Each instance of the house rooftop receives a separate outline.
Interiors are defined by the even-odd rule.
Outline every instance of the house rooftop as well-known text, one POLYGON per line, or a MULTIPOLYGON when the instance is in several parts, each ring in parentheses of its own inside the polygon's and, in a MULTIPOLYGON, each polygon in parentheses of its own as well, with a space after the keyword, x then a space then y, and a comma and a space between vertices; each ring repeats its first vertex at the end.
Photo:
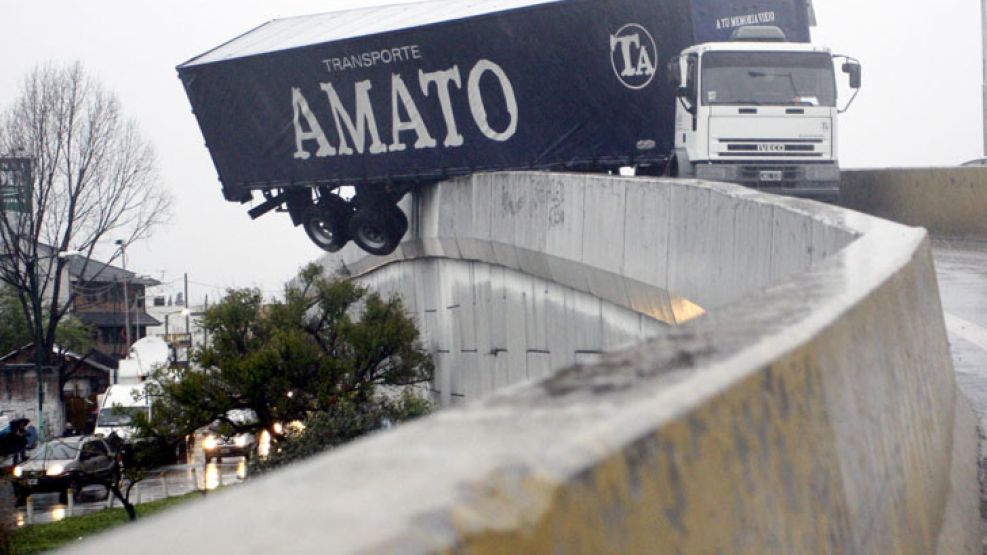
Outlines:
POLYGON ((126 282, 132 285, 154 286, 161 285, 159 281, 152 278, 140 276, 130 271, 91 259, 87 261, 86 257, 77 255, 66 256, 70 277, 87 282, 126 282))

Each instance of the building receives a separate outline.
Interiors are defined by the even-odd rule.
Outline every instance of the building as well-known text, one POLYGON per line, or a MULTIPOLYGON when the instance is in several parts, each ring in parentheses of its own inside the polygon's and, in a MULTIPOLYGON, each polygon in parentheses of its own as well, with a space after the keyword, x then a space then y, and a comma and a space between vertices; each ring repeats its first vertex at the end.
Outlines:
MULTIPOLYGON (((40 392, 43 397, 45 435, 49 437, 60 434, 66 421, 70 421, 79 429, 85 429, 94 413, 97 396, 116 380, 118 361, 128 355, 130 344, 147 335, 149 327, 157 326, 161 323, 146 312, 147 288, 159 285, 158 281, 137 275, 132 272, 80 256, 69 255, 62 276, 61 303, 70 302, 70 313, 93 330, 94 346, 85 354, 60 349, 56 344, 51 368, 44 370, 40 392)), ((8 416, 29 418, 36 423, 38 419, 39 388, 33 345, 27 345, 10 353, 0 353, 0 412, 8 416)))
POLYGON ((160 324, 148 328, 148 335, 161 337, 171 346, 171 361, 180 364, 187 364, 192 350, 200 347, 206 339, 206 335, 199 321, 209 305, 191 305, 187 303, 183 291, 166 285, 147 287, 148 302, 146 310, 151 317, 157 320, 160 324))
POLYGON ((72 298, 71 313, 93 329, 95 334, 95 349, 118 359, 126 358, 130 344, 146 336, 149 328, 162 323, 146 312, 147 288, 161 284, 152 278, 138 276, 132 272, 93 260, 78 256, 69 256, 67 266, 72 298))
MULTIPOLYGON (((84 355, 69 351, 56 351, 53 363, 57 368, 47 368, 42 374, 44 378, 41 390, 44 410, 43 431, 45 437, 57 436, 63 431, 64 423, 70 420, 79 431, 85 429, 95 411, 97 394, 106 390, 116 370, 117 361, 94 350, 84 355)), ((17 418, 24 417, 38 424, 38 401, 39 391, 33 344, 0 356, 0 414, 17 418)))

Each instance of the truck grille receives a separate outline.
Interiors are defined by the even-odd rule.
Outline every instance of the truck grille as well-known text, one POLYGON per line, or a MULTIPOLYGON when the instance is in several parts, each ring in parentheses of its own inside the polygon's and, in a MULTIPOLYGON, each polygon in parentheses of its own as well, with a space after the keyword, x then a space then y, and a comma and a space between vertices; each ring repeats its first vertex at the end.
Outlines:
POLYGON ((817 147, 822 147, 823 139, 784 139, 762 138, 722 138, 718 141, 726 146, 726 150, 719 152, 719 156, 728 157, 822 157, 823 153, 818 151, 817 147))

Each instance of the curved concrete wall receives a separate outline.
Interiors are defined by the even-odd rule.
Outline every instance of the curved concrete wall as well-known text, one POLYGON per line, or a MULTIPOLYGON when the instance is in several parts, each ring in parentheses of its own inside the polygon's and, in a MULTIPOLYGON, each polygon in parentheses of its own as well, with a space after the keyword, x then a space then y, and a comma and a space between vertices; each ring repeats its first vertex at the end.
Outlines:
POLYGON ((926 227, 934 236, 987 239, 987 167, 963 167, 959 168, 924 168, 853 170, 844 172, 841 197, 843 206, 909 225, 926 227))
POLYGON ((513 270, 476 261, 438 258, 425 258, 382 266, 359 277, 361 283, 384 295, 400 294, 408 312, 417 322, 427 349, 432 353, 436 370, 431 392, 443 407, 483 397, 509 384, 547 376, 552 370, 595 360, 599 354, 640 342, 644 338, 655 335, 666 325, 650 317, 599 299, 589 294, 513 270))
MULTIPOLYGON (((675 291, 709 309, 705 317, 663 330, 648 343, 503 390, 492 396, 367 439, 173 513, 78 547, 80 553, 138 550, 149 554, 228 549, 306 553, 980 553, 974 418, 956 391, 926 232, 815 203, 764 196, 732 186, 547 175, 603 200, 631 190, 672 201, 664 213, 624 204, 626 223, 636 208, 669 231, 663 266, 633 260, 626 227, 609 231, 625 241, 583 242, 591 267, 553 274, 553 282, 569 280, 633 304, 627 282, 675 291)), ((424 257, 474 260, 473 247, 536 276, 578 258, 572 251, 552 250, 552 233, 492 241, 481 237, 509 232, 493 224, 474 241, 457 220, 434 222, 419 213, 410 239, 392 261, 424 257), (539 251, 556 253, 547 265, 526 256, 539 251), (458 231, 432 234, 446 224, 458 231), (450 244, 441 237, 468 239, 450 244)), ((546 176, 519 175, 474 177, 502 191, 546 176)), ((435 195, 488 194, 461 182, 432 190, 435 195)), ((483 216, 485 202, 507 209, 500 195, 472 204, 483 216)), ((632 238, 651 241, 659 233, 636 233, 632 238)))
POLYGON ((655 322, 680 324, 805 269, 848 243, 855 234, 840 223, 838 213, 808 217, 812 205, 786 198, 770 204, 756 201, 754 192, 741 188, 685 181, 664 181, 591 175, 518 172, 474 175, 426 188, 404 203, 412 225, 401 247, 389 257, 370 256, 354 246, 321 261, 330 272, 341 266, 350 275, 386 293, 402 294, 437 360, 437 371, 433 389, 441 404, 484 397, 506 383, 543 375, 598 353, 654 336, 659 327, 655 322))

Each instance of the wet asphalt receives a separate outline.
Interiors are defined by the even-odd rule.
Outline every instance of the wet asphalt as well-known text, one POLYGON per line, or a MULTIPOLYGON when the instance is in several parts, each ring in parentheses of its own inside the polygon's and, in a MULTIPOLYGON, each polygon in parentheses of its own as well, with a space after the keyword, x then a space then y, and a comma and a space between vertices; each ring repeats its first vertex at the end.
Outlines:
POLYGON ((970 242, 935 240, 933 253, 957 383, 977 414, 983 428, 987 430, 987 242, 970 242))
MULTIPOLYGON (((207 465, 201 459, 192 463, 162 467, 149 472, 144 479, 134 485, 130 495, 131 503, 140 504, 172 496, 183 495, 193 491, 205 492, 238 484, 246 479, 247 469, 246 462, 241 458, 229 458, 220 463, 212 462, 207 465)), ((69 516, 77 516, 102 510, 110 506, 112 496, 102 485, 90 485, 83 488, 71 505, 60 502, 58 493, 40 493, 31 496, 30 505, 17 507, 14 516, 16 527, 59 521, 69 516)), ((112 507, 121 507, 118 500, 112 499, 112 507)))

